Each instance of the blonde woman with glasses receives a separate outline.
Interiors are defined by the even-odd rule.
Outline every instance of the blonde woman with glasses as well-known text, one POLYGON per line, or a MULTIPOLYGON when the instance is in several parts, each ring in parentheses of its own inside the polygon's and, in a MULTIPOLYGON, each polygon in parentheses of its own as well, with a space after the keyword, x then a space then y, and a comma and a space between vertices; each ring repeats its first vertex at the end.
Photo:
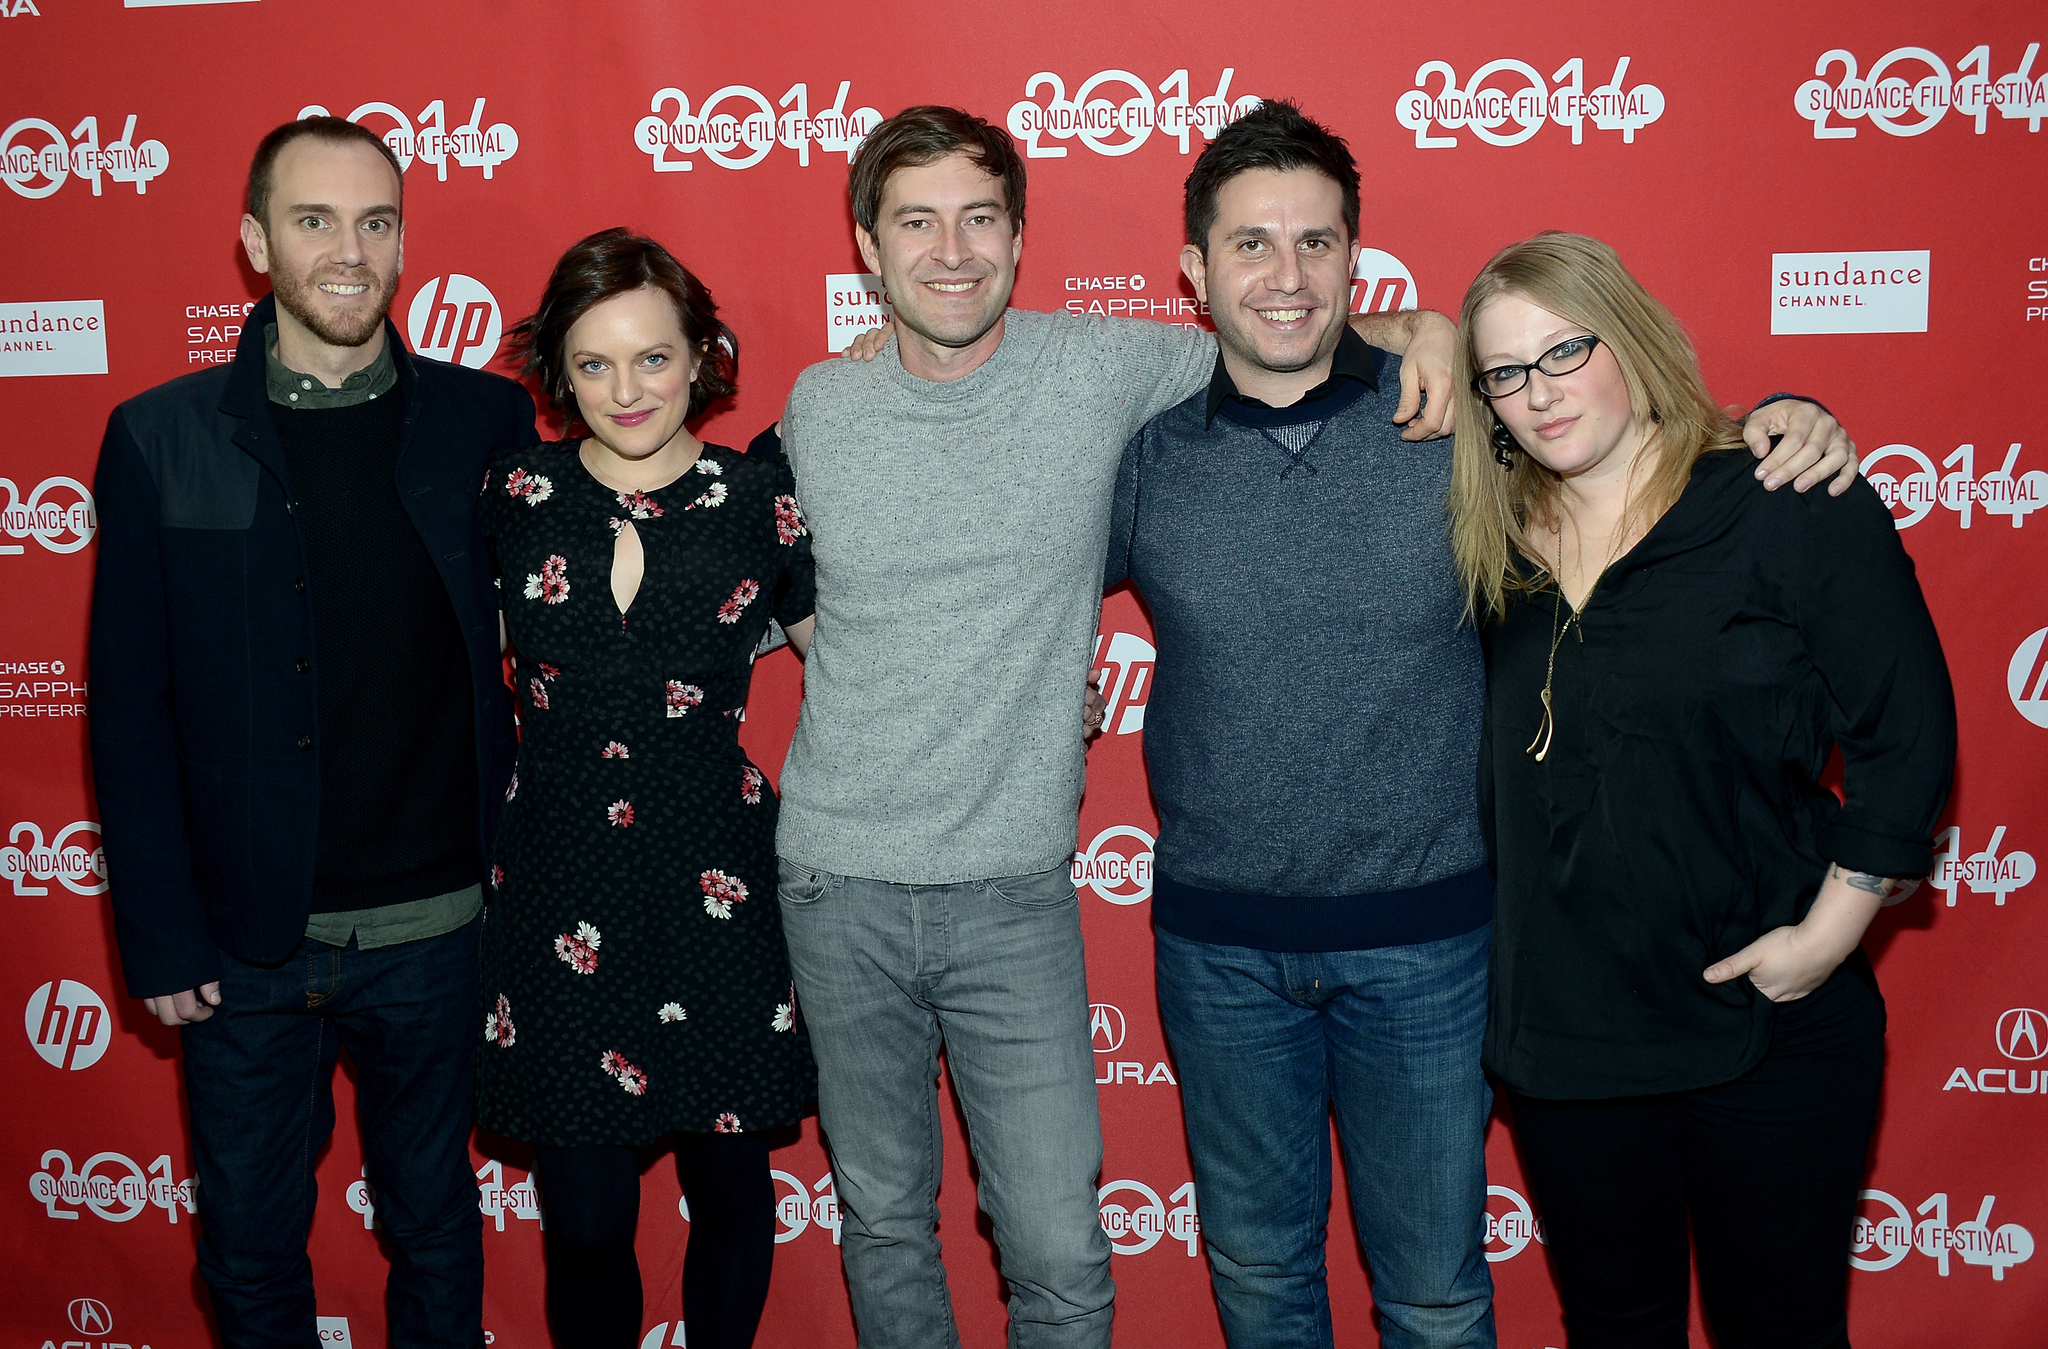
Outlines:
POLYGON ((1949 790, 1955 738, 1952 691, 1938 638, 1888 510, 1860 478, 1843 495, 1760 492, 1738 429, 1707 391, 1686 334, 1602 242, 1548 232, 1495 256, 1464 298, 1451 508, 1454 551, 1487 651, 1489 692, 1479 789, 1498 882, 1486 1066, 1506 1089, 1526 1170, 1545 1223, 1572 1346, 1685 1346, 1691 1257, 1696 1246, 1705 1311, 1723 1348, 1846 1345, 1847 1246, 1882 1076, 1885 1008, 1859 940, 1879 907, 1903 898, 1931 868, 1930 836, 1949 790), (1839 749, 1842 797, 1821 781, 1839 749))

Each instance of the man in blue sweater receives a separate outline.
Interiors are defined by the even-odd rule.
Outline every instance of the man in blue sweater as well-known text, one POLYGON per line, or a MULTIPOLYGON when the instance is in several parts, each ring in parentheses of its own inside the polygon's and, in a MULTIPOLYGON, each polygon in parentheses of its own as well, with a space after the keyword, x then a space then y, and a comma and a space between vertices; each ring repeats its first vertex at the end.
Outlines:
MULTIPOLYGON (((1126 449, 1117 484, 1105 586, 1132 581, 1151 610, 1159 653, 1144 745, 1160 822, 1152 902, 1162 1023, 1177 1062, 1213 1283, 1232 1349, 1332 1344, 1323 1255, 1330 1186, 1329 1111, 1335 1105, 1354 1212, 1388 1349, 1494 1345, 1491 1286, 1483 1249, 1488 1088, 1481 1070, 1492 896, 1474 792, 1485 674, 1453 565, 1445 516, 1449 447, 1405 444, 1389 419, 1398 395, 1383 356, 1345 326, 1359 219, 1358 172, 1343 141, 1287 103, 1267 103, 1218 134, 1187 179, 1185 270, 1212 312, 1221 351, 1208 389, 1152 419, 1126 449), (1273 673, 1289 667, 1309 676, 1282 684, 1273 673)), ((1814 405, 1791 402, 1752 415, 1751 443, 1792 426, 1830 449, 1766 468, 1807 486, 1854 462, 1853 449, 1814 405)))

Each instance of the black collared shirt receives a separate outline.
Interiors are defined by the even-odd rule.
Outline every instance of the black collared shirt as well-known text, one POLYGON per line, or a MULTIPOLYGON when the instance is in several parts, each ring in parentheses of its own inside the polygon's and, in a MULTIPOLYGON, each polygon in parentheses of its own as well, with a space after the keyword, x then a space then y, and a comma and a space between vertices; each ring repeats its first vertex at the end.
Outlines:
MULTIPOLYGON (((1346 383, 1358 383, 1376 392, 1379 388, 1378 360, 1373 350, 1347 322, 1333 357, 1330 377, 1307 392, 1298 403, 1279 409, 1238 391, 1219 349, 1207 395, 1205 426, 1210 426, 1227 401, 1239 410, 1262 410, 1287 414, 1286 424, 1324 419, 1337 409, 1316 406, 1347 390, 1346 383)), ((1261 424, 1265 418, 1238 418, 1261 424)))
POLYGON ((1925 877, 1933 863, 1929 840, 1949 790, 1956 740, 1954 700, 1939 640, 1889 511, 1860 477, 1842 497, 1760 490, 1746 450, 1704 455, 1677 503, 1597 580, 1575 624, 1553 588, 1509 593, 1503 619, 1487 626, 1488 709, 1480 779, 1481 818, 1494 846, 1497 891, 1487 1068, 1520 1093, 1550 1099, 1616 1098, 1695 1089, 1731 1080, 1755 1065, 1768 1047, 1776 1007, 1746 978, 1710 986, 1702 972, 1773 929, 1803 920, 1830 863, 1880 877, 1925 877), (1822 775, 1839 747, 1845 799, 1837 799, 1822 775), (1554 724, 1543 725, 1547 682, 1554 724), (1550 741, 1541 763, 1529 749, 1550 741))

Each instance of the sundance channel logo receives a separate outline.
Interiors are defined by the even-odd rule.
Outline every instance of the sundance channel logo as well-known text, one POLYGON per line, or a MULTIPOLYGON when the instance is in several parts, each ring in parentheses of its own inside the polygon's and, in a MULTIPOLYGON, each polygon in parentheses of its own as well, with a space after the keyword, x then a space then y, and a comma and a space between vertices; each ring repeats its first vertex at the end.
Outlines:
POLYGON ((876 274, 857 273, 853 274, 826 274, 825 279, 825 322, 828 351, 842 353, 860 333, 883 325, 893 318, 893 310, 881 278, 876 274))
POLYGON ((100 300, 0 303, 0 377, 108 374, 104 302, 100 300))
POLYGON ((1773 254, 1772 260, 1771 334, 1895 333, 1928 331, 1928 293, 1931 253, 1927 250, 1773 254))

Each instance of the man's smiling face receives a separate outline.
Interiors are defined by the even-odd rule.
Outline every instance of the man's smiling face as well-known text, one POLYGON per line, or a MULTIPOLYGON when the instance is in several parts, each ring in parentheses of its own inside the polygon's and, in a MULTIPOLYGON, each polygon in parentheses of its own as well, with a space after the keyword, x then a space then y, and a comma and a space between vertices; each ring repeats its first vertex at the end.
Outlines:
POLYGON ((895 170, 884 186, 874 234, 856 231, 866 265, 882 277, 899 325, 937 347, 964 349, 994 330, 1010 300, 1022 240, 1013 223, 1000 179, 980 169, 965 154, 953 152, 929 164, 895 170))
POLYGON ((377 334, 395 295, 403 265, 402 228, 399 211, 401 186, 388 161, 372 147, 354 143, 334 143, 307 136, 285 145, 274 163, 266 222, 245 221, 243 236, 253 266, 270 277, 279 308, 331 347, 359 347, 377 334))
POLYGON ((1274 373, 1302 371, 1334 352, 1348 318, 1352 269, 1357 245, 1345 223, 1341 188, 1331 177, 1311 169, 1280 171, 1256 168, 1236 175, 1221 186, 1206 250, 1187 248, 1182 263, 1209 305, 1220 343, 1240 362, 1274 373))

